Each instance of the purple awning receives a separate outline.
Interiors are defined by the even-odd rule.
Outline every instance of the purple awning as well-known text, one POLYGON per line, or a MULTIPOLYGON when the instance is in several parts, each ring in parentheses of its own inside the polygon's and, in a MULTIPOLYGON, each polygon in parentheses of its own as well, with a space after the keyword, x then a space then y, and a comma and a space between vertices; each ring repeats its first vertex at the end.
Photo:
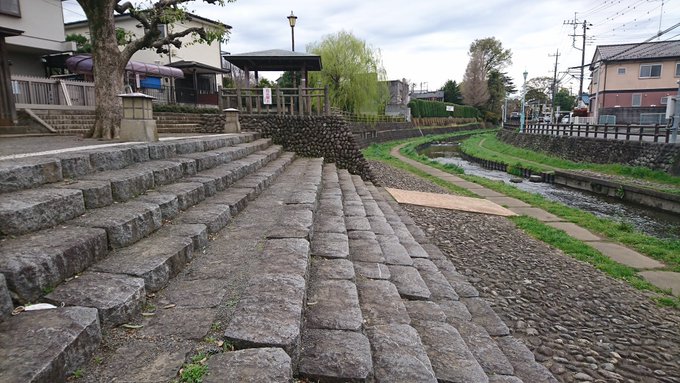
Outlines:
MULTIPOLYGON (((162 77, 183 78, 184 74, 180 69, 154 64, 150 64, 134 61, 129 61, 126 66, 125 70, 134 73, 152 76, 162 77)), ((93 63, 91 55, 76 55, 67 59, 66 62, 67 67, 72 73, 87 74, 92 74, 93 70, 93 63)))

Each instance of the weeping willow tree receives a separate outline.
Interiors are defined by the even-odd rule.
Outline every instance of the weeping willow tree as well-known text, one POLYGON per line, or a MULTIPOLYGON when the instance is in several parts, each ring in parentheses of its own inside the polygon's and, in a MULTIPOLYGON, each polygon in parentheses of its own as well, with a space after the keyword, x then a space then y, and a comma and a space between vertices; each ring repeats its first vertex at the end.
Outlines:
POLYGON ((331 105, 351 113, 360 114, 380 114, 384 112, 385 105, 389 99, 389 92, 386 81, 386 73, 383 67, 379 49, 373 48, 364 41, 345 31, 341 31, 337 33, 325 36, 320 42, 315 42, 307 45, 307 52, 321 56, 322 62, 322 71, 310 73, 310 86, 328 86, 331 105))

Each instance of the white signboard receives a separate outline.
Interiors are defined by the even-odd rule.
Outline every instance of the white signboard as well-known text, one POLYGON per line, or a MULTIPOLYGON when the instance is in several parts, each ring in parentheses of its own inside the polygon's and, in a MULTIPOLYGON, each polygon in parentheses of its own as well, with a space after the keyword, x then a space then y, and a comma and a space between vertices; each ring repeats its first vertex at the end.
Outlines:
POLYGON ((449 112, 453 112, 454 110, 454 106, 452 105, 446 105, 446 111, 449 112))
POLYGON ((272 103, 272 92, 271 88, 263 88, 263 104, 266 105, 271 105, 272 103))
POLYGON ((18 81, 14 80, 11 81, 13 94, 17 95, 20 94, 20 89, 18 81))

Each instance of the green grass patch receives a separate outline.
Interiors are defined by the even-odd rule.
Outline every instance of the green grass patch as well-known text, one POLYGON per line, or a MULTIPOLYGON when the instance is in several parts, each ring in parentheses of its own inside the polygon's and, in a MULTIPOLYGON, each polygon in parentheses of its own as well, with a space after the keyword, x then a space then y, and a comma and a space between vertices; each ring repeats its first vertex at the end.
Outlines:
POLYGON ((460 176, 465 179, 506 195, 523 201, 533 206, 538 207, 566 220, 612 240, 626 245, 645 255, 665 263, 669 270, 680 272, 680 240, 664 239, 654 237, 638 232, 628 223, 598 217, 591 213, 578 209, 569 207, 563 204, 549 200, 540 195, 523 191, 515 187, 499 181, 493 181, 482 177, 467 175, 460 176))
POLYGON ((655 298, 655 301, 660 305, 678 308, 680 304, 680 299, 669 295, 668 291, 661 290, 645 280, 637 274, 637 271, 633 268, 617 263, 590 246, 583 242, 573 238, 563 231, 551 227, 534 218, 523 216, 510 217, 517 227, 528 233, 530 235, 552 246, 561 250, 566 254, 576 259, 589 263, 599 270, 609 275, 614 278, 624 280, 637 289, 642 290, 647 290, 666 295, 655 298))
POLYGON ((181 369, 180 376, 181 382, 188 383, 201 383, 204 375, 207 373, 208 368, 205 364, 207 360, 207 355, 201 352, 191 358, 191 363, 187 364, 181 369))
POLYGON ((676 177, 664 172, 643 167, 637 167, 618 164, 599 164, 575 162, 520 148, 502 142, 493 134, 484 134, 472 137, 461 144, 461 150, 465 153, 474 157, 501 162, 509 165, 523 167, 538 172, 544 172, 558 170, 586 170, 656 183, 658 185, 649 185, 649 187, 668 193, 680 195, 680 177, 676 177))

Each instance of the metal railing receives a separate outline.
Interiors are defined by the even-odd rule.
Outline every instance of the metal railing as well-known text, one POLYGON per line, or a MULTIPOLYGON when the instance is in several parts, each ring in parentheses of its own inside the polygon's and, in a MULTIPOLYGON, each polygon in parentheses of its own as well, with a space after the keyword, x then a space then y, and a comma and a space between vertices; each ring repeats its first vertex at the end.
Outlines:
POLYGON ((222 108, 234 108, 245 114, 267 114, 290 115, 330 115, 330 104, 328 94, 328 88, 271 88, 271 104, 264 104, 263 88, 223 88, 220 95, 221 101, 222 108))
MULTIPOLYGON (((613 125, 605 124, 601 125, 581 124, 562 124, 540 123, 528 122, 523 133, 534 134, 551 135, 577 137, 584 137, 610 139, 632 141, 640 141, 670 143, 671 129, 665 125, 634 125, 630 124, 626 125, 613 125)), ((504 129, 516 130, 520 128, 518 123, 505 123, 504 129)))
POLYGON ((11 76, 12 88, 17 108, 50 108, 62 106, 73 107, 78 108, 93 109, 95 104, 94 88, 94 84, 90 82, 22 76, 11 76))

